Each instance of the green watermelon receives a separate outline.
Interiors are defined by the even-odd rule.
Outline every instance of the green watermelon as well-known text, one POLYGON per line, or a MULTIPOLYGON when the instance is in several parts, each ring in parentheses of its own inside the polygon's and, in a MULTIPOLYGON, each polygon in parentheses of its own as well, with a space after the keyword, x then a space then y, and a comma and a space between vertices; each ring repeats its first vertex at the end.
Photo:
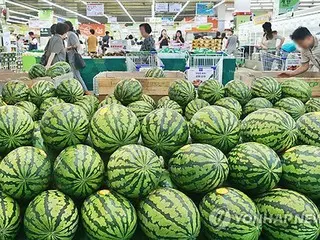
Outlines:
POLYGON ((260 97, 265 98, 271 102, 274 103, 278 101, 281 98, 282 92, 280 83, 275 79, 271 77, 260 77, 262 78, 257 78, 253 83, 251 87, 252 95, 255 97, 260 97))
POLYGON ((305 106, 301 100, 291 97, 286 97, 288 98, 284 98, 279 101, 275 103, 274 107, 277 109, 279 109, 286 112, 295 120, 296 120, 306 113, 306 111, 305 106))
POLYGON ((0 108, 2 106, 6 106, 7 105, 4 101, 1 95, 0 97, 0 108))
POLYGON ((178 103, 181 107, 185 108, 189 102, 195 99, 196 97, 196 90, 193 84, 189 81, 181 79, 179 79, 172 83, 169 88, 169 94, 168 94, 170 99, 178 103))
POLYGON ((118 83, 115 88, 114 93, 115 98, 119 101, 124 105, 127 105, 133 102, 140 100, 140 99, 142 95, 142 91, 143 91, 141 83, 138 80, 134 79, 125 79, 127 80, 123 80, 118 83))
POLYGON ((154 110, 157 106, 157 105, 153 98, 148 95, 144 94, 143 93, 140 99, 140 101, 144 101, 149 103, 153 106, 154 110))
POLYGON ((242 107, 240 103, 235 99, 231 97, 224 97, 226 98, 222 98, 215 102, 215 105, 222 107, 223 107, 229 110, 236 115, 236 116, 239 120, 242 114, 242 107))
POLYGON ((87 234, 90 239, 131 239, 135 232, 137 225, 137 217, 135 209, 131 203, 126 199, 122 196, 115 192, 111 192, 108 190, 102 190, 90 196, 83 204, 81 211, 82 220, 87 234))
POLYGON ((40 77, 45 77, 46 75, 46 70, 45 66, 44 66, 40 64, 36 64, 32 66, 28 73, 30 79, 34 79, 40 77))
POLYGON ((0 108, 0 153, 6 153, 12 150, 21 146, 31 145, 32 141, 32 136, 34 125, 33 121, 29 114, 23 110, 18 107, 12 106, 4 106, 0 108))
POLYGON ((161 105, 165 102, 169 100, 170 100, 169 96, 163 96, 165 97, 160 98, 157 103, 157 106, 161 105))
POLYGON ((224 154, 219 150, 211 145, 203 144, 191 144, 183 147, 174 153, 170 159, 168 165, 168 169, 170 173, 170 177, 177 186, 184 191, 194 193, 206 193, 220 186, 227 178, 229 172, 228 161, 224 154))
POLYGON ((158 78, 164 78, 165 76, 165 74, 162 68, 152 68, 146 71, 148 72, 145 73, 145 77, 158 78))
POLYGON ((275 187, 279 183, 282 171, 282 167, 280 159, 277 154, 270 148, 262 144, 253 142, 249 142, 238 145, 233 149, 231 151, 228 156, 229 168, 230 166, 229 180, 232 185, 245 192, 247 192, 251 195, 257 195, 268 191, 275 187))
POLYGON ((52 97, 45 99, 40 106, 39 113, 39 118, 42 118, 43 114, 50 108, 53 106, 58 105, 56 104, 66 103, 63 100, 56 97, 52 97))
POLYGON ((144 233, 147 235, 148 239, 156 240, 163 239, 197 239, 200 232, 200 214, 195 204, 185 195, 181 192, 177 190, 169 188, 161 188, 152 192, 151 194, 141 201, 138 210, 138 217, 140 221, 140 225, 144 233))
POLYGON ((287 113, 277 109, 266 108, 258 110, 248 115, 242 122, 241 131, 242 129, 242 138, 244 142, 256 142, 264 144, 271 148, 277 152, 281 152, 288 149, 296 144, 297 138, 296 124, 293 118, 287 113))
POLYGON ((19 204, 13 199, 2 192, 0 190, 0 204, 1 208, 0 217, 1 221, 0 222, 0 239, 3 240, 12 240, 16 239, 16 236, 20 227, 20 220, 21 214, 19 204))
POLYGON ((77 208, 71 198, 56 190, 50 190, 42 193, 32 200, 28 206, 25 213, 24 220, 24 229, 28 240, 50 239, 51 240, 70 240, 74 239, 75 234, 77 230, 79 218, 78 212, 77 208))
POLYGON ((14 105, 22 109, 28 113, 34 121, 38 120, 39 114, 39 110, 36 105, 31 102, 27 101, 22 101, 17 103, 14 105))
POLYGON ((86 101, 91 105, 93 106, 94 111, 97 111, 98 109, 99 103, 100 103, 98 98, 96 96, 92 95, 84 95, 81 100, 86 101))
POLYGON ((200 99, 194 99, 196 100, 192 100, 187 106, 185 110, 185 116, 188 121, 190 121, 194 115, 196 113, 201 109, 205 107, 210 106, 210 104, 204 100, 200 99))
POLYGON ((10 81, 5 84, 2 89, 2 95, 3 99, 7 104, 12 105, 13 105, 21 101, 27 101, 29 97, 29 89, 27 85, 24 82, 20 81, 12 80, 14 81, 10 81))
POLYGON ((203 229, 208 238, 208 239, 239 240, 258 240, 262 229, 262 224, 260 220, 260 215, 258 210, 254 203, 247 195, 236 189, 228 187, 229 188, 219 188, 212 192, 207 194, 202 200, 199 207, 203 229))
POLYGON ((187 123, 182 116, 176 111, 170 109, 166 109, 162 108, 154 111, 147 115, 143 121, 141 127, 141 134, 144 145, 156 152, 157 155, 162 156, 166 159, 168 158, 176 151, 187 143, 189 136, 189 132, 187 123))
POLYGON ((110 104, 120 104, 121 106, 121 102, 117 100, 113 94, 108 96, 101 102, 100 103, 98 107, 98 109, 105 106, 105 105, 110 104))
POLYGON ((79 81, 75 79, 69 79, 61 82, 58 86, 56 90, 57 96, 63 100, 68 103, 74 103, 79 100, 83 98, 84 92, 84 91, 79 81))
POLYGON ((169 171, 165 169, 163 169, 161 177, 159 182, 158 185, 159 188, 176 188, 176 187, 171 178, 170 175, 169 171))
POLYGON ((290 79, 288 80, 287 80, 281 84, 283 97, 293 97, 298 99, 305 103, 311 98, 312 94, 312 89, 308 83, 302 80, 296 79, 290 79))
POLYGON ((162 174, 162 163, 157 155, 152 150, 140 145, 128 145, 120 148, 111 155, 107 165, 107 181, 110 187, 124 196, 130 198, 137 198, 145 196, 157 187, 162 174))
POLYGON ((82 108, 82 110, 84 110, 86 114, 88 119, 90 120, 94 114, 96 110, 94 105, 86 99, 84 98, 83 98, 79 100, 74 103, 74 105, 76 105, 82 108))
POLYGON ((30 101, 37 105, 39 107, 45 99, 56 96, 56 92, 55 87, 53 83, 49 81, 41 80, 32 85, 31 89, 30 90, 30 101))
POLYGON ((319 210, 313 202, 301 194, 294 191, 283 189, 274 189, 256 198, 255 202, 262 217, 263 227, 263 235, 266 239, 289 240, 316 240, 319 235, 320 222, 319 224, 320 215, 319 210))
POLYGON ((161 108, 174 110, 178 112, 178 113, 182 115, 183 113, 183 111, 180 105, 176 102, 172 100, 170 100, 166 101, 162 102, 164 103, 158 104, 158 108, 161 108))
POLYGON ((145 116, 154 110, 153 106, 149 103, 144 101, 137 101, 128 105, 128 107, 137 117, 141 123, 145 116))
POLYGON ((272 108, 273 106, 273 104, 268 100, 264 98, 252 98, 243 108, 243 115, 246 116, 253 112, 254 112, 260 109, 268 108, 272 108))
POLYGON ((191 137, 194 143, 202 143, 209 144, 217 148, 226 153, 236 146, 239 141, 240 137, 240 123, 236 116, 230 111, 222 107, 216 106, 210 106, 202 109, 197 112, 193 117, 190 122, 190 129, 191 137))
POLYGON ((251 100, 252 96, 250 88, 243 82, 239 80, 235 80, 231 81, 225 85, 225 94, 227 97, 231 97, 237 100, 243 106, 249 102, 251 100))
POLYGON ((42 150, 48 154, 49 153, 49 149, 47 147, 44 143, 43 136, 42 138, 40 127, 40 121, 36 121, 35 123, 34 121, 34 127, 32 141, 32 146, 34 147, 42 150))
POLYGON ((66 103, 62 103, 54 106, 48 109, 43 116, 41 120, 40 125, 41 133, 46 144, 56 150, 61 150, 69 146, 77 144, 82 143, 86 140, 88 133, 89 120, 88 119, 85 112, 78 106, 66 103))
POLYGON ((101 187, 103 181, 104 175, 104 163, 98 153, 94 149, 89 146, 78 144, 80 145, 71 146, 63 150, 58 156, 54 163, 53 172, 54 179, 56 187, 61 191, 69 196, 77 198, 83 198, 87 197, 96 191, 101 187))
POLYGON ((51 163, 47 156, 45 152, 39 149, 32 147, 20 147, 12 151, 1 161, 0 166, 0 184, 1 188, 5 193, 9 195, 15 199, 22 200, 29 200, 48 188, 50 183, 51 175, 51 163))
POLYGON ((63 68, 65 73, 69 73, 72 72, 72 69, 69 63, 65 62, 59 62, 55 63, 52 67, 53 68, 57 67, 61 67, 63 68))
POLYGON ((319 146, 320 148, 320 143, 319 139, 320 133, 320 112, 312 112, 304 115, 298 119, 297 124, 298 133, 298 137, 301 143, 308 145, 319 146))
POLYGON ((198 91, 199 98, 204 100, 208 102, 212 106, 215 102, 224 97, 225 93, 225 89, 223 85, 216 80, 215 79, 211 79, 204 82, 199 86, 198 91))
POLYGON ((137 143, 139 139, 140 133, 140 124, 138 119, 132 111, 125 107, 121 105, 115 104, 111 104, 101 108, 96 112, 91 120, 90 127, 90 134, 92 142, 95 148, 101 152, 110 154, 117 150, 120 147, 125 145, 137 143))
POLYGON ((53 78, 55 78, 63 75, 67 73, 65 70, 65 68, 61 66, 57 66, 53 65, 51 67, 46 70, 46 76, 53 78))
POLYGON ((313 112, 320 112, 320 98, 311 98, 305 105, 306 110, 308 113, 313 112))

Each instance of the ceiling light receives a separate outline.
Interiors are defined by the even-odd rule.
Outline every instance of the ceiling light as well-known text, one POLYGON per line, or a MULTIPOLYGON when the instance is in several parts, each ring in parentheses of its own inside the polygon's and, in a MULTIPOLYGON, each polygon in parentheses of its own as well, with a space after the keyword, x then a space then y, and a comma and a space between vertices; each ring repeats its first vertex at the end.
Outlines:
POLYGON ((85 5, 87 5, 87 2, 81 0, 79 1, 85 5))
POLYGON ((189 0, 188 0, 180 10, 175 16, 173 20, 174 20, 181 14, 191 1, 189 0))
POLYGON ((25 18, 23 18, 15 16, 9 15, 9 18, 17 19, 18 20, 29 21, 29 19, 25 18))
POLYGON ((20 21, 8 19, 7 22, 14 23, 24 24, 26 25, 29 23, 27 22, 20 21))
POLYGON ((135 22, 135 21, 124 6, 120 1, 121 0, 116 0, 117 2, 123 10, 128 16, 131 20, 134 24, 135 22))
POLYGON ((214 5, 212 9, 214 9, 223 4, 224 2, 225 4, 225 0, 222 0, 222 1, 215 5, 214 5))
POLYGON ((9 13, 11 13, 15 14, 29 17, 34 18, 38 18, 38 16, 36 16, 29 14, 24 13, 12 10, 9 9, 9 13))

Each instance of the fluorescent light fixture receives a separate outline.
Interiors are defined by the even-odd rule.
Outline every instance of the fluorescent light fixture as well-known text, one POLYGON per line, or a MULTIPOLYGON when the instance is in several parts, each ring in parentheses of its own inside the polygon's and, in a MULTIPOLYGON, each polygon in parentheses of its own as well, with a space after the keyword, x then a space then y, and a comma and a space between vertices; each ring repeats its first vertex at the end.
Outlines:
POLYGON ((26 25, 29 23, 27 22, 20 21, 9 19, 8 18, 7 22, 12 23, 24 24, 26 25))
POLYGON ((85 5, 87 5, 87 2, 81 0, 79 1, 85 5))
POLYGON ((11 18, 14 19, 25 21, 29 21, 29 19, 25 18, 23 18, 15 16, 9 15, 10 20, 11 18))
POLYGON ((126 13, 133 23, 135 23, 135 21, 124 6, 120 1, 121 0, 116 0, 117 4, 118 3, 125 13, 126 13))
POLYGON ((9 13, 11 13, 24 16, 32 18, 38 18, 38 16, 36 16, 29 14, 24 13, 12 10, 9 9, 9 13))
POLYGON ((215 5, 214 5, 212 9, 214 9, 223 4, 224 2, 225 4, 225 0, 222 0, 222 1, 215 5))
POLYGON ((175 20, 184 10, 189 4, 191 1, 192 0, 188 0, 183 6, 180 10, 175 16, 173 20, 175 20))
POLYGON ((151 7, 152 9, 151 8, 152 12, 152 18, 156 17, 155 16, 155 0, 153 0, 152 3, 151 7))

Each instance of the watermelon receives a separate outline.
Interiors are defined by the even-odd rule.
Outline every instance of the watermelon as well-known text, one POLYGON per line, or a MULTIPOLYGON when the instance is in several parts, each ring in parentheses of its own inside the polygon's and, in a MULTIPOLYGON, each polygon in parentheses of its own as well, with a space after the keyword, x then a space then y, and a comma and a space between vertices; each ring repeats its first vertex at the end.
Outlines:
MULTIPOLYGON (((307 113, 314 112, 320 112, 320 98, 311 98, 305 105, 305 106, 307 113)), ((1 103, 0 105, 1 107, 1 103)))
POLYGON ((200 214, 195 204, 185 195, 181 192, 177 190, 169 188, 161 188, 154 191, 144 199, 140 203, 138 210, 138 217, 140 221, 140 225, 143 231, 148 237, 148 238, 153 240, 166 239, 196 239, 200 232, 200 214))
POLYGON ((125 79, 127 80, 123 80, 118 83, 115 88, 114 93, 115 98, 119 101, 124 105, 127 105, 133 102, 140 100, 140 99, 142 95, 142 91, 143 91, 141 83, 138 80, 134 79, 125 79))
POLYGON ((50 190, 42 193, 32 200, 28 206, 25 213, 24 220, 24 229, 28 240, 51 239, 49 240, 57 239, 70 240, 74 239, 75 234, 77 230, 79 217, 77 208, 71 198, 56 190, 50 190))
POLYGON ((180 105, 176 102, 172 100, 170 100, 166 101, 162 102, 164 103, 158 104, 158 108, 161 108, 174 110, 178 112, 178 113, 182 115, 183 113, 183 111, 180 105))
POLYGON ((281 152, 288 149, 296 144, 297 138, 296 124, 293 118, 287 113, 277 109, 266 108, 258 110, 248 115, 242 122, 241 131, 242 129, 242 138, 244 142, 257 142, 266 145, 271 148, 277 152, 281 152))
POLYGON ((30 79, 34 79, 40 77, 45 77, 46 75, 46 70, 45 66, 44 66, 40 64, 36 64, 32 66, 28 73, 30 79))
POLYGON ((194 99, 196 100, 192 100, 187 106, 185 110, 185 116, 188 121, 190 121, 194 115, 196 113, 201 109, 205 107, 210 106, 210 104, 204 100, 200 99, 194 99))
POLYGON ((262 218, 263 226, 263 235, 266 239, 289 240, 316 240, 319 235, 320 222, 319 224, 320 212, 314 203, 303 195, 291 190, 281 189, 274 189, 254 199, 262 218))
POLYGON ((52 67, 53 68, 57 67, 61 67, 63 68, 65 73, 69 73, 72 72, 72 69, 69 63, 65 62, 59 62, 55 63, 52 67))
POLYGON ((208 102, 212 106, 215 102, 224 97, 225 93, 225 89, 223 85, 216 80, 215 79, 211 79, 204 82, 199 86, 198 91, 199 98, 204 100, 208 102))
POLYGON ((43 116, 40 123, 41 134, 42 134, 45 144, 57 150, 61 150, 69 146, 75 145, 81 143, 82 143, 86 140, 88 133, 89 120, 88 119, 85 112, 78 106, 66 103, 62 103, 54 106, 48 109, 43 116))
POLYGON ((27 101, 29 97, 29 89, 27 85, 23 82, 21 81, 17 81, 13 80, 15 81, 10 81, 5 84, 2 89, 2 95, 3 99, 7 104, 12 105, 16 104, 18 102, 23 101, 27 101))
POLYGON ((51 176, 51 163, 47 156, 45 152, 40 149, 29 147, 20 147, 12 151, 1 161, 0 166, 0 184, 1 188, 5 193, 18 200, 29 200, 48 188, 51 176))
POLYGON ((94 114, 96 110, 95 107, 95 105, 91 102, 88 101, 88 99, 83 98, 79 100, 74 103, 74 105, 76 105, 82 108, 82 110, 84 110, 86 114, 88 119, 90 120, 94 114))
POLYGON ((320 112, 312 112, 304 115, 298 119, 297 123, 298 135, 298 139, 299 139, 301 143, 308 145, 319 146, 320 148, 320 143, 319 139, 320 133, 320 112))
POLYGON ((311 98, 312 94, 312 89, 308 83, 302 80, 296 79, 290 79, 288 80, 287 80, 281 84, 283 97, 293 97, 298 99, 305 103, 311 98))
POLYGON ((187 123, 182 116, 176 111, 170 109, 166 109, 162 108, 154 111, 147 115, 143 121, 141 125, 141 130, 142 140, 144 145, 156 152, 157 155, 162 156, 166 159, 168 158, 176 151, 187 143, 189 136, 189 132, 187 123))
POLYGON ((170 176, 170 174, 168 170, 164 169, 163 169, 161 177, 159 182, 158 185, 159 188, 176 188, 176 186, 173 182, 170 176))
POLYGON ((74 103, 82 98, 84 94, 84 91, 79 81, 75 79, 69 79, 61 82, 58 86, 56 90, 57 96, 63 100, 68 103, 74 103))
POLYGON ((0 108, 0 153, 6 153, 12 150, 21 146, 31 145, 32 141, 32 137, 33 131, 34 126, 33 121, 29 114, 23 110, 17 107, 13 106, 4 106, 0 108))
POLYGON ((90 239, 131 239, 135 232, 137 225, 137 217, 135 209, 131 203, 126 199, 122 196, 115 192, 112 192, 108 190, 102 190, 88 197, 83 204, 81 211, 82 220, 87 234, 90 239))
POLYGON ((63 100, 56 97, 51 97, 46 99, 45 99, 40 106, 39 113, 39 118, 42 118, 43 114, 50 108, 55 105, 63 103, 66 103, 63 100))
POLYGON ((32 141, 32 146, 34 147, 42 150, 48 154, 49 153, 49 149, 47 147, 44 143, 43 136, 42 138, 40 127, 40 121, 36 121, 35 123, 34 121, 34 127, 32 141))
POLYGON ((86 95, 80 100, 84 101, 84 100, 88 102, 89 104, 93 106, 94 111, 97 111, 99 104, 100 103, 98 98, 96 96, 92 95, 86 95))
POLYGON ((137 117, 141 123, 145 116, 154 110, 154 108, 150 103, 143 101, 137 101, 128 105, 128 107, 137 117))
POLYGON ((242 114, 242 107, 240 103, 235 99, 231 97, 224 97, 226 98, 222 98, 215 102, 215 105, 222 107, 223 107, 229 110, 236 115, 236 116, 239 120, 242 114))
POLYGON ((30 90, 30 101, 37 105, 39 107, 45 99, 52 97, 55 97, 56 93, 55 87, 53 83, 49 81, 41 80, 32 85, 31 89, 30 90))
POLYGON ((286 97, 275 103, 274 107, 277 109, 279 109, 286 112, 295 120, 296 120, 306 113, 306 111, 305 106, 301 100, 291 97, 286 97))
POLYGON ((157 155, 152 150, 140 145, 128 145, 120 148, 111 155, 107 165, 107 180, 110 187, 124 196, 130 198, 137 198, 145 196, 157 187, 162 174, 162 163, 157 155))
POLYGON ((169 88, 169 94, 168 94, 170 99, 178 103, 181 107, 185 108, 189 102, 195 99, 196 97, 196 89, 195 89, 193 84, 189 81, 181 79, 179 79, 172 83, 169 88))
POLYGON ((105 105, 110 104, 120 104, 121 106, 121 102, 117 100, 114 96, 115 95, 111 95, 107 96, 102 102, 101 101, 98 107, 98 109, 105 106, 105 105))
POLYGON ((15 106, 16 106, 27 112, 34 121, 38 120, 39 114, 39 110, 36 105, 31 102, 27 101, 22 101, 15 104, 15 106))
POLYGON ((96 191, 101 187, 103 181, 104 175, 104 163, 98 153, 94 149, 89 146, 78 144, 80 145, 71 146, 63 150, 58 156, 54 163, 53 172, 54 179, 56 187, 61 191, 69 196, 77 198, 83 198, 87 197, 96 191))
POLYGON ((160 98, 157 103, 157 106, 161 105, 165 102, 169 100, 170 100, 169 96, 163 96, 165 97, 160 98))
POLYGON ((190 122, 190 129, 191 137, 194 143, 202 143, 209 144, 219 149, 225 153, 229 152, 232 148, 236 146, 239 141, 240 137, 240 123, 236 116, 230 111, 222 107, 216 106, 210 106, 202 109, 197 112, 193 117, 190 122))
POLYGON ((272 108, 273 106, 273 104, 268 100, 264 98, 252 98, 243 108, 243 115, 246 116, 253 112, 254 112, 260 109, 267 108, 272 108))
POLYGON ((148 95, 144 94, 143 93, 140 99, 140 101, 144 101, 149 103, 153 106, 154 110, 157 106, 157 105, 153 98, 148 95))
POLYGON ((238 145, 233 149, 231 151, 228 156, 229 166, 230 168, 229 181, 231 184, 239 189, 252 195, 257 195, 268 191, 275 187, 279 183, 282 171, 282 166, 281 161, 276 152, 275 152, 270 148, 262 144, 253 142, 249 142, 238 145))
POLYGON ((228 82, 225 86, 225 94, 227 97, 231 97, 237 100, 243 106, 249 102, 251 100, 252 96, 250 88, 243 82, 239 80, 235 80, 228 82))
POLYGON ((183 147, 174 153, 170 159, 168 165, 168 169, 170 173, 170 177, 177 186, 184 191, 194 193, 206 193, 214 189, 224 183, 227 178, 229 172, 228 161, 224 154, 218 149, 210 145, 204 144, 191 144, 183 147))
POLYGON ((0 108, 2 106, 6 106, 7 105, 4 101, 1 95, 0 97, 0 108))
POLYGON ((274 103, 278 101, 281 98, 282 92, 280 83, 275 79, 271 77, 260 77, 262 78, 257 78, 253 83, 251 87, 252 95, 255 97, 260 97, 265 98, 271 102, 274 103))
POLYGON ((57 66, 53 65, 51 67, 47 69, 45 75, 46 73, 46 76, 53 78, 55 78, 66 74, 65 68, 61 66, 57 66))
POLYGON ((199 207, 203 229, 208 238, 209 239, 246 240, 258 240, 262 229, 262 224, 260 220, 260 215, 258 210, 254 203, 247 195, 236 189, 228 187, 229 188, 219 188, 212 192, 207 194, 202 200, 199 207))
POLYGON ((21 214, 19 205, 15 200, 8 196, 4 193, 0 191, 0 204, 1 208, 0 217, 1 221, 0 222, 0 239, 5 240, 12 240, 16 239, 16 235, 17 235, 20 225, 20 214, 21 214))
POLYGON ((104 153, 108 153, 110 154, 117 150, 120 147, 125 145, 137 143, 139 139, 140 133, 140 124, 138 119, 132 111, 125 107, 121 105, 115 104, 111 104, 101 108, 96 112, 91 120, 90 127, 90 136, 93 144, 96 149, 104 153))
POLYGON ((162 68, 152 68, 146 71, 148 72, 145 73, 145 77, 158 78, 164 78, 165 76, 165 74, 162 68))

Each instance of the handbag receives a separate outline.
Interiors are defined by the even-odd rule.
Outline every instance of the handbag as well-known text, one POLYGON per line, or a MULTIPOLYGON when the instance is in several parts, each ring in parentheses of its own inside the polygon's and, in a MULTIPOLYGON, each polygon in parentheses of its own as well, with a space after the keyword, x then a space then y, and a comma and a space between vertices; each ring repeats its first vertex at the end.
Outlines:
POLYGON ((46 46, 44 50, 44 54, 41 56, 40 63, 41 65, 46 66, 47 64, 48 58, 47 54, 48 50, 48 47, 50 43, 51 38, 50 37, 49 41, 48 41, 46 46))
POLYGON ((86 64, 81 55, 81 53, 80 55, 76 49, 75 48, 75 53, 74 58, 75 62, 74 65, 75 63, 75 68, 79 70, 80 69, 82 69, 86 67, 86 64))

